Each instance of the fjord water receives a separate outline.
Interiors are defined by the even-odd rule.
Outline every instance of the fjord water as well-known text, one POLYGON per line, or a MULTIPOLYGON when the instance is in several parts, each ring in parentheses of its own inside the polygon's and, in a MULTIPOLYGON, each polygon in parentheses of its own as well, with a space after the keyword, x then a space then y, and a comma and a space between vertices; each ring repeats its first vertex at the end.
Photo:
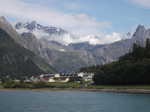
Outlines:
POLYGON ((90 92, 73 92, 69 91, 59 92, 52 92, 44 91, 40 92, 28 91, 0 91, 0 112, 150 112, 150 95, 138 94, 122 94, 110 93, 90 92))

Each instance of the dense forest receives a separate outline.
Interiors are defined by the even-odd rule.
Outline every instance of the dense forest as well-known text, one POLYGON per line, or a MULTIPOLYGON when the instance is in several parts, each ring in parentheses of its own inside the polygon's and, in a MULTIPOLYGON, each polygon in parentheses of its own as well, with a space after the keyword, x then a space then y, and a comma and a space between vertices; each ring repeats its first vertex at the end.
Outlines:
POLYGON ((95 66, 87 68, 84 68, 80 70, 82 71, 93 72, 95 73, 94 80, 95 84, 98 85, 135 85, 150 84, 150 39, 147 39, 146 42, 145 46, 143 47, 138 44, 134 44, 133 47, 133 49, 127 54, 121 57, 120 58, 118 61, 108 64, 100 66, 95 66))

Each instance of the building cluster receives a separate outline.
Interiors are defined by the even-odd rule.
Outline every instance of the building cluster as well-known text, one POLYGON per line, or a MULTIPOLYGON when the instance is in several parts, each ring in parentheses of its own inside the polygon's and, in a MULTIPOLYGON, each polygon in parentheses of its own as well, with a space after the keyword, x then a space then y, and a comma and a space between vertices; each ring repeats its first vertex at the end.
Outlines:
POLYGON ((63 83, 72 82, 79 82, 84 81, 88 82, 86 81, 91 81, 92 83, 94 74, 92 73, 86 73, 80 72, 82 73, 70 74, 58 74, 60 73, 54 74, 42 74, 38 76, 35 76, 37 75, 31 77, 28 79, 24 80, 24 82, 50 82, 48 83, 57 82, 63 83))

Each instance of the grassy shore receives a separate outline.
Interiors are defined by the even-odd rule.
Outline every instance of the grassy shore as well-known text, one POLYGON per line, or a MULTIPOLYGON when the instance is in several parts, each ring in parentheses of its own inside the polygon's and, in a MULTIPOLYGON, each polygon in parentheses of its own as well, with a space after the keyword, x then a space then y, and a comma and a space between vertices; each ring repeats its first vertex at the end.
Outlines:
POLYGON ((88 88, 95 89, 114 89, 118 90, 127 89, 143 89, 150 90, 150 85, 101 85, 97 86, 88 86, 88 88))
POLYGON ((1 84, 0 87, 0 91, 7 91, 18 90, 16 91, 24 90, 39 91, 48 91, 52 92, 59 91, 77 91, 92 92, 106 92, 111 93, 109 92, 116 93, 124 93, 139 94, 150 94, 150 85, 136 85, 120 86, 113 86, 109 85, 103 86, 90 86, 82 88, 78 87, 71 88, 71 87, 66 88, 60 87, 62 88, 4 88, 1 84))

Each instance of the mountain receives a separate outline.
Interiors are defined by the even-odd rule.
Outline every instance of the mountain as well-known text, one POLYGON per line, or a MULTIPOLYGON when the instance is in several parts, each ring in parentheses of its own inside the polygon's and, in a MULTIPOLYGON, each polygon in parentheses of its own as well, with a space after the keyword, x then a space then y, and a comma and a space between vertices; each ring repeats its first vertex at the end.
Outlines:
POLYGON ((17 43, 21 43, 22 40, 21 40, 20 36, 10 23, 7 21, 5 17, 1 16, 0 19, 0 28, 5 31, 10 35, 11 35, 11 36, 17 43))
POLYGON ((24 23, 19 22, 15 25, 16 29, 18 29, 19 31, 19 29, 23 30, 23 29, 27 31, 33 32, 37 30, 41 31, 42 32, 43 30, 43 33, 46 33, 51 35, 56 34, 60 35, 63 34, 68 33, 68 32, 60 28, 55 27, 51 27, 45 26, 39 24, 35 21, 30 22, 24 23))
POLYGON ((20 22, 15 25, 16 30, 22 35, 22 38, 24 42, 24 47, 32 51, 39 56, 44 58, 49 64, 55 68, 60 72, 71 72, 79 70, 82 67, 90 66, 95 65, 100 65, 112 62, 118 60, 120 56, 122 56, 130 51, 131 51, 133 44, 139 42, 140 44, 144 44, 145 40, 150 37, 150 30, 141 25, 138 26, 134 34, 128 33, 125 39, 109 44, 97 44, 98 40, 97 42, 98 37, 93 35, 84 37, 83 38, 79 37, 73 35, 67 31, 60 28, 54 27, 50 27, 41 25, 34 21, 32 22, 22 23, 20 22), (90 39, 93 44, 91 44, 88 40, 90 39), (70 35, 68 36, 65 35, 70 35))
POLYGON ((54 72, 54 69, 45 62, 44 59, 43 59, 36 55, 32 52, 29 50, 28 50, 19 44, 22 40, 20 36, 6 20, 7 19, 3 18, 4 17, 0 18, 0 63, 0 75, 8 75, 12 76, 13 75, 17 76, 22 75, 37 75, 43 73, 50 72, 54 72))
POLYGON ((144 46, 145 42, 147 38, 150 38, 150 29, 146 29, 143 25, 139 25, 136 30, 135 33, 131 36, 131 35, 132 34, 128 33, 129 38, 130 36, 132 37, 127 39, 126 39, 109 44, 99 45, 93 46, 87 43, 73 44, 70 45, 77 50, 79 49, 80 51, 80 49, 85 50, 89 52, 94 56, 97 61, 99 65, 109 63, 113 61, 114 61, 118 60, 120 56, 122 56, 131 51, 132 51, 132 47, 134 43, 138 43, 143 46, 144 46))
POLYGON ((114 61, 118 60, 120 56, 122 56, 131 51, 132 51, 132 47, 134 43, 138 43, 143 46, 144 46, 145 42, 147 38, 150 38, 150 29, 146 29, 143 25, 139 25, 136 30, 134 34, 131 37, 131 35, 129 32, 127 35, 132 38, 130 38, 119 41, 109 44, 99 45, 94 45, 96 46, 91 45, 88 43, 84 43, 70 44, 71 47, 77 50, 83 50, 89 52, 93 56, 97 63, 96 64, 100 65, 112 62, 113 61, 114 61))
POLYGON ((23 32, 22 37, 24 41, 24 46, 28 49, 32 51, 36 54, 43 58, 54 68, 58 71, 61 72, 71 72, 76 71, 82 67, 93 65, 95 62, 91 54, 85 51, 75 50, 72 48, 68 46, 66 46, 54 41, 48 41, 44 39, 37 39, 33 34, 29 33, 24 33, 23 32))
MULTIPOLYGON (((1 75, 31 75, 38 74, 46 72, 46 71, 43 70, 46 68, 42 69, 42 67, 40 65, 43 65, 43 61, 41 64, 38 62, 40 62, 39 58, 30 51, 22 47, 13 40, 4 30, 0 29, 0 63, 0 71, 1 75)), ((45 65, 46 67, 46 62, 45 65)))
POLYGON ((19 31, 20 35, 21 33, 28 32, 33 33, 38 39, 42 39, 40 38, 50 41, 55 41, 61 43, 62 45, 66 45, 66 46, 73 43, 82 43, 87 42, 92 45, 96 45, 101 43, 101 41, 98 36, 92 35, 81 36, 75 35, 61 28, 56 27, 52 26, 45 26, 40 24, 35 21, 30 21, 32 22, 19 22, 14 25, 16 26, 14 26, 18 33, 19 31))
POLYGON ((119 59, 119 57, 127 53, 132 50, 132 47, 134 43, 139 43, 140 45, 144 45, 145 42, 147 38, 150 38, 150 29, 146 29, 144 26, 140 25, 139 25, 136 30, 132 37, 132 38, 119 41, 111 44, 105 45, 102 47, 101 46, 93 49, 92 54, 98 58, 98 59, 102 58, 106 61, 103 62, 105 63, 103 64, 108 63, 119 59))
MULTIPOLYGON (((143 44, 147 44, 144 47, 139 45, 140 44, 134 44, 132 51, 128 53, 121 57, 120 58, 118 61, 108 64, 104 65, 100 67, 94 67, 83 69, 83 70, 87 71, 91 71, 95 72, 94 80, 95 84, 100 85, 146 85, 150 84, 150 63, 150 39, 147 39, 145 43, 143 44)), ((140 31, 142 31, 140 34, 144 31, 144 32, 147 30, 143 30, 142 26, 140 31)))
POLYGON ((54 27, 52 26, 44 26, 39 24, 35 21, 30 22, 24 23, 18 22, 15 26, 16 30, 20 33, 28 32, 33 33, 38 39, 42 39, 40 38, 50 41, 56 41, 64 45, 68 45, 71 41, 72 42, 75 37, 75 36, 66 31, 61 28, 54 27))
POLYGON ((21 23, 17 23, 15 26, 16 29, 20 34, 22 38, 22 45, 33 52, 37 55, 45 59, 45 61, 49 63, 54 68, 58 71, 61 72, 73 72, 79 70, 81 67, 90 66, 96 63, 93 56, 89 53, 87 51, 77 50, 76 50, 68 45, 64 44, 62 40, 61 39, 62 38, 65 40, 63 37, 64 34, 69 33, 66 31, 55 27, 45 27, 41 25, 40 25, 35 22, 30 22, 32 23, 27 23, 25 24, 21 23), (42 35, 42 37, 39 37, 36 32, 40 33, 41 32, 48 36, 47 37, 42 35), (53 35, 55 39, 52 39, 51 35, 53 35), (46 29, 50 29, 48 31, 48 33, 46 29), (60 42, 55 40, 58 40, 60 39, 60 42), (26 29, 22 31, 21 30, 21 29, 26 29), (59 35, 60 37, 57 36, 59 35), (51 29, 53 28, 53 30, 51 29))

